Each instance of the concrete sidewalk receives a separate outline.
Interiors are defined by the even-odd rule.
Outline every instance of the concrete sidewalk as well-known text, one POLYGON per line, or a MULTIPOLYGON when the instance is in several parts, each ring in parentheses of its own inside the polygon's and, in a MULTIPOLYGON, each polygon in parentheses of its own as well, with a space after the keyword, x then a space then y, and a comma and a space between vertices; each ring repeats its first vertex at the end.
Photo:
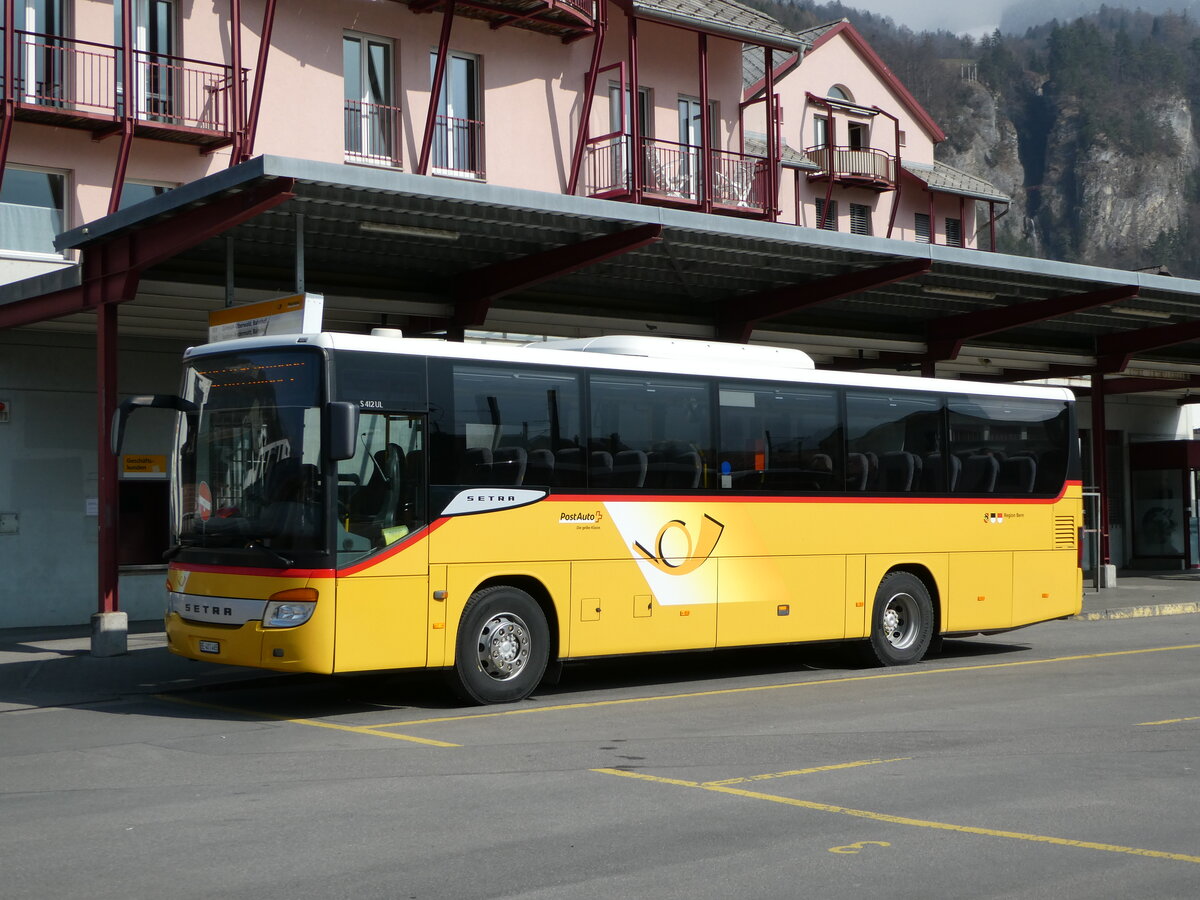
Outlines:
MULTIPOLYGON (((183 659, 169 653, 160 621, 130 623, 127 655, 103 658, 90 656, 91 625, 62 627, 0 630, 0 713, 46 707, 88 705, 117 701, 127 697, 233 682, 266 674, 261 670, 245 669, 183 659)), ((1095 592, 1085 584, 1083 608, 1079 618, 1089 620, 1120 619, 1200 612, 1200 572, 1122 572, 1115 587, 1095 592)))

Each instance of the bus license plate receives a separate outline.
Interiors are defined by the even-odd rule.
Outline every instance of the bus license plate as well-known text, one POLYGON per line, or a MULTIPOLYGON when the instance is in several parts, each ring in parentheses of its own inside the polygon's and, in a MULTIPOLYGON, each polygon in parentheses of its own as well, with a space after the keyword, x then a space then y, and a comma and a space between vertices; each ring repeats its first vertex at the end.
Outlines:
POLYGON ((219 654, 220 650, 220 643, 216 641, 200 640, 199 643, 199 649, 201 653, 215 654, 219 654))

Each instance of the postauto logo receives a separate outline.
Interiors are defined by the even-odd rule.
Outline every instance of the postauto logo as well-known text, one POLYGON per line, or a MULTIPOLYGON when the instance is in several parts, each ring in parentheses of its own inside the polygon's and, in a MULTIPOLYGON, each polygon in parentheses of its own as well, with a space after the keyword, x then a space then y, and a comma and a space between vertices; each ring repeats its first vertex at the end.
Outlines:
POLYGON ((598 510, 593 512, 564 512, 560 514, 559 524, 597 524, 601 522, 604 517, 602 512, 598 510))

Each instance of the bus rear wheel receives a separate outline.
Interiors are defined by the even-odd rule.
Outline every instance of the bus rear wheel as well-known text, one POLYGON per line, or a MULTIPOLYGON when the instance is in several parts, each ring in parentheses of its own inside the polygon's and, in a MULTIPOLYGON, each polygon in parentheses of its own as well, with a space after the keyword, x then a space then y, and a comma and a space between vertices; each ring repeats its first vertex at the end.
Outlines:
POLYGON ((518 701, 532 693, 544 675, 549 655, 549 629, 543 611, 528 593, 514 587, 499 585, 476 591, 466 602, 458 629, 453 686, 463 699, 480 704, 518 701))
POLYGON ((882 579, 875 595, 870 636, 867 645, 869 649, 868 660, 878 665, 893 666, 912 664, 920 661, 928 650, 933 636, 934 616, 933 603, 928 589, 921 579, 909 572, 892 571, 882 579))

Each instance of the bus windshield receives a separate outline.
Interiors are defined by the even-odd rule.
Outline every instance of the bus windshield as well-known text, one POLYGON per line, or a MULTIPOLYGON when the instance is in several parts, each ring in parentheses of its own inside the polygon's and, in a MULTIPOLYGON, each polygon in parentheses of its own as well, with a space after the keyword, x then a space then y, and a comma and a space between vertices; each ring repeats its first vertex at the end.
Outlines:
POLYGON ((322 551, 326 542, 322 483, 321 412, 322 357, 314 353, 266 351, 197 359, 184 370, 183 396, 197 404, 198 412, 180 417, 176 441, 178 473, 172 498, 172 529, 180 547, 253 549, 259 551, 264 566, 292 565, 292 554, 322 551))

